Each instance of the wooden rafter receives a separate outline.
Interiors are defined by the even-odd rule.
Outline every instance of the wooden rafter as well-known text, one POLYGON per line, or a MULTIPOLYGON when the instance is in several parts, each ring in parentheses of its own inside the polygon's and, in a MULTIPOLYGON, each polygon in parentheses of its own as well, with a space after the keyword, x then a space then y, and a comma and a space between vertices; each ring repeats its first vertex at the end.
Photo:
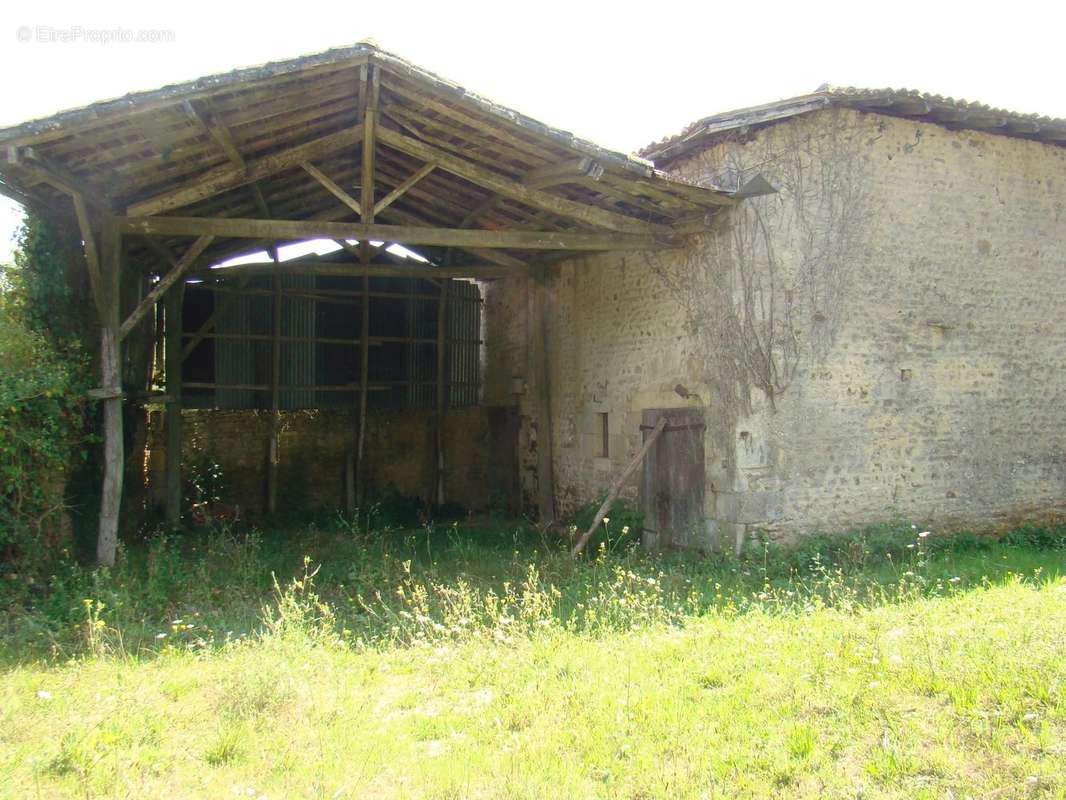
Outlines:
MULTIPOLYGON (((248 168, 247 163, 236 143, 230 129, 224 122, 208 100, 204 100, 199 107, 187 99, 182 105, 188 117, 217 144, 234 166, 245 173, 248 168)), ((267 218, 272 217, 270 210, 258 181, 253 181, 248 186, 249 192, 260 214, 267 218)))
POLYGON ((362 126, 354 126, 262 158, 248 164, 246 169, 242 170, 231 164, 224 165, 164 193, 131 204, 126 208, 130 216, 151 215, 181 207, 256 181, 350 146, 360 140, 362 135, 362 126))
POLYGON ((225 154, 234 166, 242 170, 247 169, 245 160, 234 142, 232 135, 227 126, 221 121, 208 104, 204 102, 198 109, 190 99, 182 102, 182 107, 187 116, 195 125, 212 139, 225 154))
POLYGON ((422 160, 435 162, 440 168, 501 195, 538 208, 597 227, 629 233, 666 233, 669 229, 665 226, 649 223, 621 214, 567 199, 538 189, 532 188, 472 162, 460 158, 424 142, 382 127, 377 134, 382 143, 422 160))

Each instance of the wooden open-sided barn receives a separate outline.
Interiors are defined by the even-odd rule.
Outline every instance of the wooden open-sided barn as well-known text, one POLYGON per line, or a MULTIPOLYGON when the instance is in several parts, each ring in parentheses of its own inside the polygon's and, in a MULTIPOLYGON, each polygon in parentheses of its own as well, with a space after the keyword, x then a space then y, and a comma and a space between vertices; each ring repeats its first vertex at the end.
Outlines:
MULTIPOLYGON (((660 251, 681 245, 687 235, 705 230, 715 212, 736 202, 728 192, 671 178, 641 159, 603 149, 483 99, 368 43, 126 96, 0 131, 0 191, 75 231, 83 244, 88 288, 98 313, 100 385, 92 394, 104 406, 104 460, 98 544, 99 561, 113 563, 123 494, 123 403, 165 402, 167 517, 177 523, 182 512, 182 407, 197 392, 249 392, 272 416, 265 480, 270 511, 278 506, 278 416, 288 394, 305 393, 305 407, 333 392, 353 402, 346 502, 355 507, 365 489, 368 397, 375 392, 417 394, 431 403, 437 432, 434 439, 435 499, 445 501, 443 476, 449 467, 440 424, 464 380, 463 368, 446 360, 479 337, 475 320, 450 332, 448 307, 476 304, 477 296, 458 284, 524 275, 531 296, 538 437, 538 503, 541 517, 553 517, 550 394, 543 343, 546 269, 558 261, 592 251, 660 251), (269 367, 249 382, 232 377, 182 384, 182 363, 207 342, 235 342, 267 348, 269 367), (360 328, 332 338, 282 317, 303 301, 343 306, 360 328), (341 346, 358 353, 359 372, 330 384, 327 369, 301 373, 287 362, 312 357, 314 347, 341 346), (409 329, 388 336, 370 331, 371 302, 407 302, 409 329), (387 343, 407 353, 403 375, 387 381, 370 375, 371 349, 387 343), (314 239, 334 240, 340 247, 336 254, 280 260, 278 246, 314 239), (212 309, 194 330, 182 330, 183 301, 192 292, 212 294, 212 309), (153 350, 165 353, 165 393, 148 392, 153 350), (251 297, 263 325, 224 325, 251 297), (237 257, 266 249, 273 263, 218 266, 237 257), (409 356, 415 347, 430 347, 433 355, 409 356), (431 311, 416 324, 418 302, 431 311)), ((476 351, 466 359, 467 378, 477 361, 476 351)))

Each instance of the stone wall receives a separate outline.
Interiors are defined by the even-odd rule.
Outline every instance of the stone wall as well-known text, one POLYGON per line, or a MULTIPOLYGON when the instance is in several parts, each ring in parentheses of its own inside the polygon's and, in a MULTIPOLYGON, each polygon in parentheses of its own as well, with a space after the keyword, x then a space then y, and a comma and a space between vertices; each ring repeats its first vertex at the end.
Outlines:
MULTIPOLYGON (((354 441, 353 414, 345 411, 323 410, 282 413, 278 509, 339 508, 344 507, 346 459, 354 441)), ((265 508, 267 443, 270 412, 217 410, 186 410, 183 414, 183 458, 187 475, 217 463, 226 491, 222 501, 254 514, 265 508)), ((431 411, 407 410, 393 412, 369 411, 365 452, 370 497, 428 498, 432 484, 433 424, 431 411)), ((450 410, 446 416, 445 443, 447 456, 446 501, 473 510, 484 509, 508 491, 507 480, 494 453, 508 450, 497 423, 510 410, 482 406, 450 410)), ((149 457, 149 488, 154 501, 161 504, 165 496, 165 443, 161 415, 153 417, 149 457)))
MULTIPOLYGON (((740 142, 715 146, 671 168, 690 178, 720 179, 724 153, 754 151, 775 135, 800 142, 842 122, 861 144, 859 162, 872 210, 860 240, 833 275, 819 311, 793 234, 773 234, 786 272, 776 278, 792 307, 796 354, 795 373, 773 400, 757 387, 724 386, 722 375, 737 374, 734 346, 692 333, 691 311, 659 274, 710 260, 733 232, 729 217, 686 251, 652 254, 606 254, 565 263, 552 270, 551 378, 556 486, 560 508, 566 513, 596 498, 639 446, 639 413, 647 407, 705 406, 709 536, 742 534, 756 527, 787 534, 847 528, 902 517, 933 525, 992 525, 1009 519, 1064 510, 1066 488, 1066 150, 1038 143, 851 111, 823 111, 779 124, 740 142), (609 456, 601 455, 601 413, 608 413, 609 456)), ((486 317, 509 329, 506 357, 487 335, 488 363, 518 363, 528 316, 518 312, 524 281, 497 281, 486 291, 486 317)), ((535 486, 529 371, 522 396, 524 489, 535 486)), ((737 302, 737 282, 731 279, 729 301, 737 302)), ((635 498, 636 478, 627 491, 635 498)))

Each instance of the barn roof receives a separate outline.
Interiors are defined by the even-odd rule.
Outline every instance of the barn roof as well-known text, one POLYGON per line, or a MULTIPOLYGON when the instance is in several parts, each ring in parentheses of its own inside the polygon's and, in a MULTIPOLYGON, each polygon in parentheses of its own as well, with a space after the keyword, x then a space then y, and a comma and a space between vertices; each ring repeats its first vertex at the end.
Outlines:
POLYGON ((705 147, 736 130, 764 125, 828 107, 835 106, 941 124, 949 128, 974 130, 1066 146, 1066 119, 1006 111, 978 103, 904 89, 870 89, 824 86, 814 93, 708 116, 693 123, 679 134, 649 145, 641 150, 641 155, 661 167, 692 150, 705 147))
MULTIPOLYGON (((120 97, 0 130, 0 192, 51 214, 73 218, 70 198, 79 194, 106 213, 127 221, 125 233, 152 232, 167 250, 192 233, 169 218, 214 218, 219 227, 197 263, 216 261, 288 236, 298 225, 273 226, 260 242, 233 233, 240 225, 225 220, 317 221, 327 226, 360 219, 359 205, 368 65, 375 71, 376 132, 373 199, 380 222, 395 226, 512 231, 513 247, 492 250, 495 264, 516 263, 538 253, 530 231, 568 234, 591 231, 618 236, 621 244, 630 233, 664 236, 699 228, 716 208, 734 202, 728 193, 670 177, 641 158, 605 149, 475 94, 368 42, 213 76, 120 97), (130 220, 159 219, 158 225, 133 229, 130 220)), ((132 245, 131 261, 149 271, 159 267, 158 246, 132 245)), ((430 236, 420 235, 422 252, 436 264, 446 250, 430 236)), ((553 246, 559 256, 569 252, 557 239, 553 246)))

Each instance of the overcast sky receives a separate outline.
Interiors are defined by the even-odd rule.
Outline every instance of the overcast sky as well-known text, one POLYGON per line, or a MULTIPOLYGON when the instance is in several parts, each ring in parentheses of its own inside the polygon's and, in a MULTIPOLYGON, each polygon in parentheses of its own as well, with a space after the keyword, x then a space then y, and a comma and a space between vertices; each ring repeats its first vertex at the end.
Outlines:
MULTIPOLYGON (((0 27, 0 67, 5 77, 0 125, 13 124, 122 94, 373 38, 379 45, 505 105, 611 148, 633 151, 708 114, 810 92, 821 84, 920 89, 1024 112, 1066 117, 1060 54, 1066 6, 1063 2, 959 3, 901 0, 887 4, 854 2, 667 3, 489 2, 318 3, 308 0, 280 5, 215 2, 147 3, 9 2, 0 27), (102 30, 170 30, 174 41, 148 44, 98 41, 102 30), (76 36, 77 42, 48 41, 50 28, 76 36)), ((7 260, 20 210, 0 197, 0 260, 7 260)))

